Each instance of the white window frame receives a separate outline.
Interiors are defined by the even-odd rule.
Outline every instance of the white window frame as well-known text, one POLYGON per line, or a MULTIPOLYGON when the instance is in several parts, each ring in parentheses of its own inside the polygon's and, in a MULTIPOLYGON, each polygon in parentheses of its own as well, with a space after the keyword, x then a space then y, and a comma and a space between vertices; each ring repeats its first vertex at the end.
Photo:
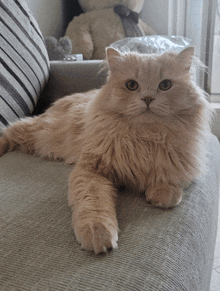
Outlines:
POLYGON ((208 75, 201 71, 197 75, 197 81, 199 85, 210 93, 211 82, 212 60, 213 44, 214 32, 215 14, 217 2, 216 0, 146 0, 141 13, 141 18, 147 23, 157 30, 158 34, 175 35, 186 37, 192 40, 192 43, 195 47, 195 53, 199 58, 207 67, 208 75), (158 19, 162 16, 161 27, 158 26, 158 19), (155 15, 151 16, 153 12, 155 15), (156 7, 158 7, 158 13, 156 7))

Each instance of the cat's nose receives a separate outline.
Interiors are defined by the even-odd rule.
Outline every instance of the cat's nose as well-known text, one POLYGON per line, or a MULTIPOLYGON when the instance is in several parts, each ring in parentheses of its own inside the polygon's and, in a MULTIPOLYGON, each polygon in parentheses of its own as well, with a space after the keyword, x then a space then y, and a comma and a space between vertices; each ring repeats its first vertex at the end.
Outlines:
POLYGON ((145 97, 140 99, 143 100, 146 104, 147 105, 148 105, 154 100, 156 99, 152 97, 145 97))

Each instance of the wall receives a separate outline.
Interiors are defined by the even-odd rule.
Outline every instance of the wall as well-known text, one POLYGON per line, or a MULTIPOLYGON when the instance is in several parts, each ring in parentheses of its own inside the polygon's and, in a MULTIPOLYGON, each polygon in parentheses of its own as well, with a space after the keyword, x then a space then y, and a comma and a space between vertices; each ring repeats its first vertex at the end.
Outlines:
POLYGON ((66 24, 65 21, 66 17, 66 13, 65 0, 26 0, 26 2, 30 10, 37 21, 40 28, 44 36, 53 36, 56 38, 58 38, 63 35, 66 24))
MULTIPOLYGON (((212 76, 213 76, 211 84, 211 93, 220 95, 220 83, 219 79, 220 73, 220 0, 218 0, 215 22, 215 32, 213 50, 212 69, 212 76)), ((219 101, 220 101, 219 95, 218 97, 219 101)))
POLYGON ((168 34, 168 6, 169 0, 144 0, 144 5, 141 12, 141 19, 146 23, 152 27, 157 33, 157 34, 166 35, 168 34))

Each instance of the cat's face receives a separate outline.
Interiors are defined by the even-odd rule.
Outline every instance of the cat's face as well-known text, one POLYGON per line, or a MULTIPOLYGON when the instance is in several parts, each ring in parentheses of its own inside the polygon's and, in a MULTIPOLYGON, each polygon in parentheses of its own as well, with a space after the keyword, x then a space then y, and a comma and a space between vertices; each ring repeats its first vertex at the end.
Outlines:
POLYGON ((108 87, 111 91, 111 97, 108 101, 107 109, 115 111, 125 116, 134 117, 141 116, 150 122, 158 118, 177 114, 181 111, 193 107, 198 98, 195 87, 191 81, 189 71, 193 54, 193 48, 189 47, 179 54, 173 53, 165 53, 162 55, 152 55, 133 53, 131 52, 123 54, 111 48, 107 48, 107 56, 110 72, 108 83, 108 87))

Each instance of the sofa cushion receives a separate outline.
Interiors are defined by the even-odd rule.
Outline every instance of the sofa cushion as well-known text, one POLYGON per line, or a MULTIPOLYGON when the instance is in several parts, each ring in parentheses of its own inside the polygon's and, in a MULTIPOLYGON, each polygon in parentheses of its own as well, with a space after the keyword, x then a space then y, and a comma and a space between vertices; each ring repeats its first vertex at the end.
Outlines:
POLYGON ((40 94, 44 86, 48 79, 49 73, 49 62, 47 53, 42 35, 37 23, 31 14, 24 0, 2 0, 0 3, 0 64, 0 130, 17 119, 31 114, 36 104, 40 94))
POLYGON ((144 195, 138 195, 134 193, 120 193, 117 205, 117 213, 120 231, 119 236, 119 248, 105 255, 95 256, 80 249, 73 232, 71 225, 71 210, 68 206, 67 199, 67 182, 72 166, 66 166, 62 163, 47 161, 36 157, 14 152, 6 154, 0 158, 0 205, 1 225, 0 268, 0 290, 43 290, 82 291, 86 290, 95 291, 145 291, 187 291, 192 290, 205 291, 209 289, 214 253, 218 213, 218 197, 220 158, 220 146, 216 137, 209 136, 209 155, 208 164, 209 170, 186 190, 184 198, 180 205, 172 209, 165 210, 147 206, 144 195))

